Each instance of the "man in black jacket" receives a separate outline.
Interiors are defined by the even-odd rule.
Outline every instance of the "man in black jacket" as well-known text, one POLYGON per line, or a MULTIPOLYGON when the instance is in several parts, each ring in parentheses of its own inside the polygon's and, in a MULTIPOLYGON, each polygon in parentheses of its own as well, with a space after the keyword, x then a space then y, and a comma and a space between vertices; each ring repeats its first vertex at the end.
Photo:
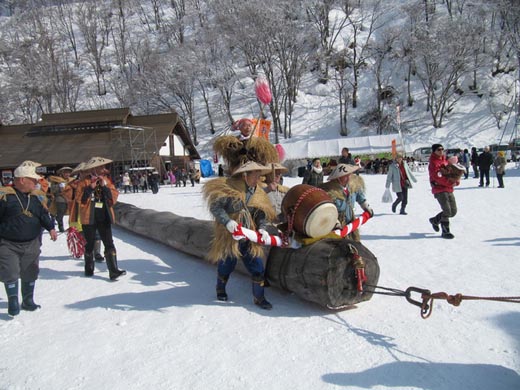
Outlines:
POLYGON ((4 283, 8 299, 8 314, 12 316, 19 315, 20 307, 18 296, 18 279, 21 279, 22 302, 21 309, 33 311, 40 307, 33 300, 35 282, 39 275, 40 236, 42 227, 49 231, 52 240, 56 242, 57 236, 52 219, 37 196, 33 193, 40 177, 34 169, 41 164, 30 161, 24 161, 14 172, 14 187, 0 187, 0 281, 4 283))
POLYGON ((479 160, 480 180, 479 187, 484 187, 484 176, 486 180, 485 186, 488 187, 490 183, 489 175, 490 171, 490 167, 492 166, 494 160, 490 150, 489 146, 485 146, 483 152, 479 156, 479 160))

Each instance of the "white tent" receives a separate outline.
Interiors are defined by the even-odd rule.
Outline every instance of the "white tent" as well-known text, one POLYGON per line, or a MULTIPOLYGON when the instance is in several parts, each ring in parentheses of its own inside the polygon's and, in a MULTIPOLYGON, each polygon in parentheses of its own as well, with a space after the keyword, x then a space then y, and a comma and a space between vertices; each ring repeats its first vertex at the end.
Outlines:
MULTIPOLYGON (((362 137, 349 137, 327 140, 305 141, 288 142, 284 139, 281 143, 285 151, 285 160, 301 159, 319 157, 339 156, 343 147, 347 147, 352 155, 372 154, 391 151, 392 141, 395 140, 397 144, 397 150, 402 151, 401 141, 398 134, 390 134, 386 135, 378 135, 362 137)), ((412 153, 407 146, 405 152, 412 153)))

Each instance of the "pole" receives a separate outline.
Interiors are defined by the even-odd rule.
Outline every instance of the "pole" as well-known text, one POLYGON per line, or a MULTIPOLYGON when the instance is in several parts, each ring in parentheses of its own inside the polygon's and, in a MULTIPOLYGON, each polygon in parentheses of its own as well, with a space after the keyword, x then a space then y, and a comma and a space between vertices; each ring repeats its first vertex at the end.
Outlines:
POLYGON ((398 103, 396 106, 396 118, 398 126, 398 133, 400 138, 402 150, 404 156, 406 153, 405 146, 403 136, 402 138, 401 123, 400 110, 400 106, 398 103))

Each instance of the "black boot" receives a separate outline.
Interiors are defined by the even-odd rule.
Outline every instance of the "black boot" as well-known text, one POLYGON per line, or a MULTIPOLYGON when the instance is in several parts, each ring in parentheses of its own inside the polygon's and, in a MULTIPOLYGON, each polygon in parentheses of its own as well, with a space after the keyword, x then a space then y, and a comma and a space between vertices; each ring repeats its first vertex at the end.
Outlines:
POLYGON ((217 278, 216 292, 217 300, 222 301, 226 301, 228 300, 228 296, 226 292, 226 286, 228 279, 228 277, 224 277, 219 275, 217 278))
POLYGON ((402 215, 407 215, 406 210, 405 212, 405 208, 401 208, 400 213, 402 215))
POLYGON ((85 252, 84 257, 85 262, 84 267, 84 275, 88 277, 89 277, 93 276, 95 267, 94 261, 94 257, 92 252, 89 253, 85 252))
POLYGON ((96 262, 103 262, 105 259, 101 253, 101 240, 96 240, 94 246, 94 258, 96 262))
POLYGON ((429 221, 432 225, 433 228, 435 232, 439 232, 440 230, 439 226, 442 213, 440 213, 435 216, 435 217, 430 218, 429 221))
POLYGON ((18 297, 18 280, 10 282, 3 283, 4 284, 8 299, 8 312, 9 316, 14 316, 18 315, 20 311, 20 307, 18 297))
POLYGON ((450 222, 443 222, 441 223, 442 233, 442 238, 449 239, 453 239, 454 237, 454 235, 450 232, 449 223, 450 222))
POLYGON ((109 271, 109 278, 114 281, 118 279, 120 275, 126 275, 126 270, 122 270, 118 268, 116 251, 115 250, 112 250, 105 252, 105 257, 107 265, 107 267, 109 271))
POLYGON ((34 294, 35 282, 26 282, 22 281, 21 289, 22 293, 22 304, 21 306, 23 310, 34 311, 42 307, 40 305, 36 304, 33 299, 34 294))
POLYGON ((258 306, 263 309, 268 310, 272 309, 272 304, 266 300, 265 296, 264 295, 264 283, 263 276, 261 280, 257 280, 259 279, 255 277, 253 279, 252 285, 254 300, 254 304, 258 306))

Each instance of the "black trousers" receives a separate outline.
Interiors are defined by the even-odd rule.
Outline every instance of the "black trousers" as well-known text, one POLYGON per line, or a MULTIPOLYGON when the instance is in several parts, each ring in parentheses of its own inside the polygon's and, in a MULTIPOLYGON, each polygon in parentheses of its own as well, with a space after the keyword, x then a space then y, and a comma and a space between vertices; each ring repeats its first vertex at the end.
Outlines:
POLYGON ((401 210, 404 212, 408 202, 408 188, 404 187, 401 192, 396 193, 397 197, 393 204, 396 208, 401 202, 401 210))
POLYGON ((106 221, 98 222, 92 225, 82 225, 83 231, 86 240, 85 253, 91 253, 93 252, 96 239, 96 231, 99 232, 99 236, 102 241, 106 252, 113 250, 115 251, 115 247, 113 241, 111 226, 110 222, 106 221))
POLYGON ((490 169, 488 168, 486 169, 480 168, 480 186, 483 186, 484 184, 484 177, 486 180, 485 185, 488 186, 489 186, 490 182, 490 169))

